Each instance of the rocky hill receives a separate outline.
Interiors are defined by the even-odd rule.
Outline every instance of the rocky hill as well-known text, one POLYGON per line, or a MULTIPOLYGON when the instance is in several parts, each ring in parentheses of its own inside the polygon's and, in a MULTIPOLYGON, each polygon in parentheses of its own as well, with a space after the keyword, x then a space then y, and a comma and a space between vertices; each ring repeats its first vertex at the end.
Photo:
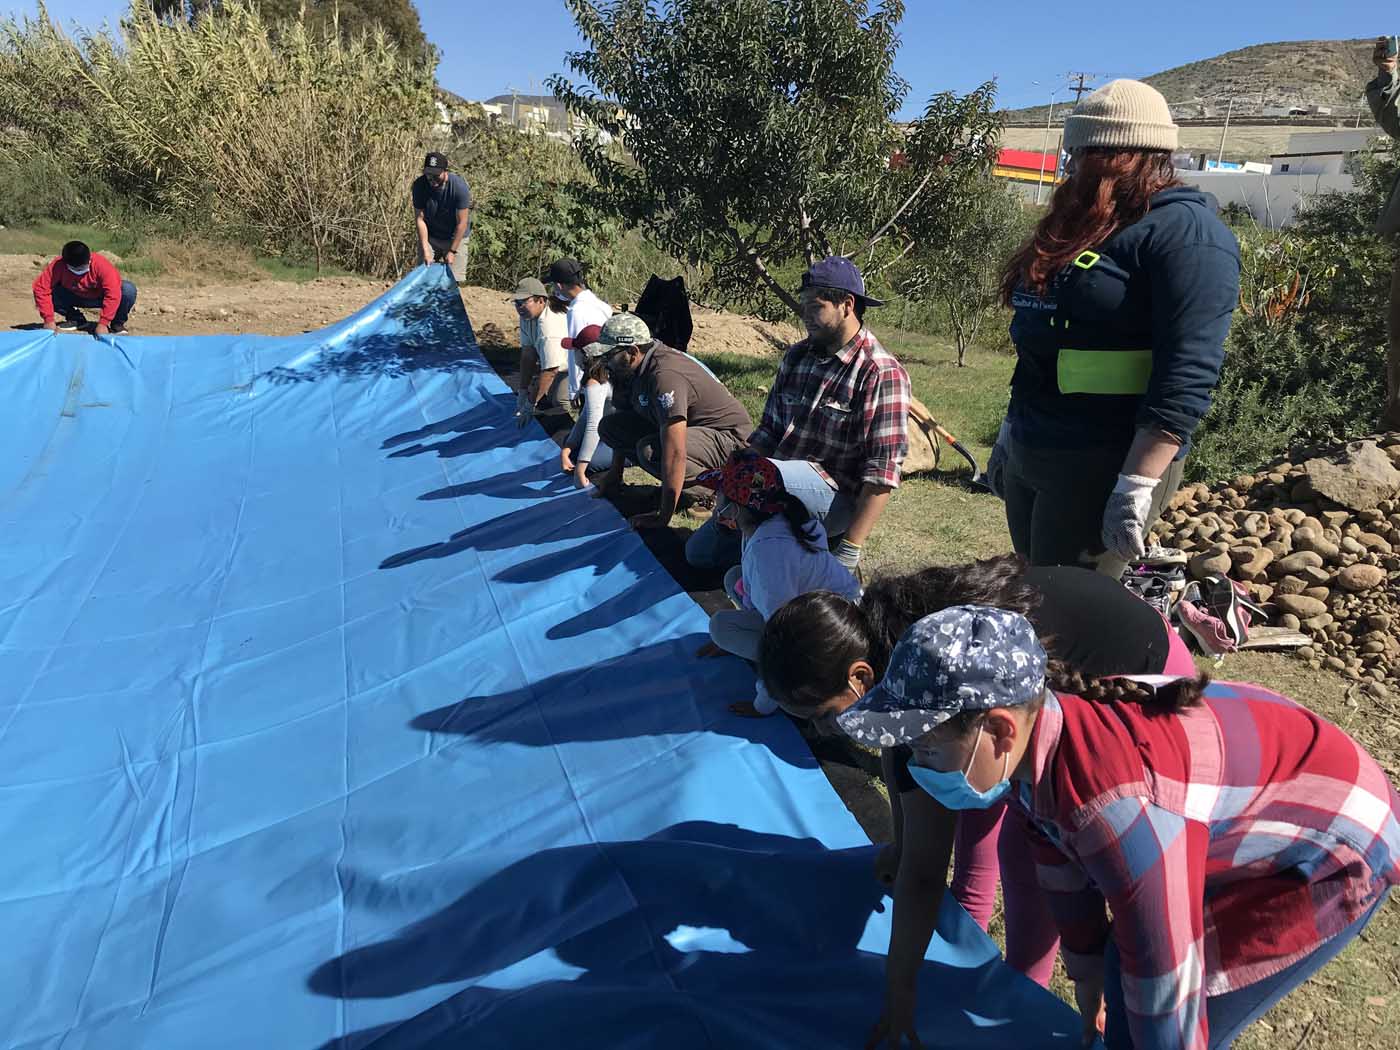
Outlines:
MULTIPOLYGON (((1364 85, 1376 74, 1370 59, 1373 39, 1345 40, 1293 41, 1255 45, 1180 66, 1143 78, 1166 96, 1178 118, 1223 117, 1230 99, 1234 99, 1233 117, 1264 116, 1267 109, 1325 107, 1336 117, 1355 116, 1362 104, 1364 85)), ((1009 121, 1045 120, 1047 107, 1040 106, 1006 112, 1009 121)))

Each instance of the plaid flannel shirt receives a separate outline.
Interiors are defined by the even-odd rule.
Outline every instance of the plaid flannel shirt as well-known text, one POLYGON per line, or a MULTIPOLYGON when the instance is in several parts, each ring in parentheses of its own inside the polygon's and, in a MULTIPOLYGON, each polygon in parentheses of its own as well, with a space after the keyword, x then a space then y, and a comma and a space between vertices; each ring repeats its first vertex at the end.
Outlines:
POLYGON ((819 464, 841 490, 853 494, 864 484, 898 487, 901 464, 908 450, 907 419, 911 396, 908 376, 901 364, 887 352, 866 327, 832 356, 813 350, 806 340, 793 345, 784 357, 769 394, 760 423, 749 443, 773 459, 812 461, 819 464))
POLYGON ((1094 703, 1069 695, 1047 701, 1033 735, 1034 786, 1023 789, 1020 802, 1030 810, 1038 873, 1060 931, 1067 970, 1076 978, 1102 973, 1102 953, 1111 934, 1118 949, 1129 1030, 1136 1050, 1206 1050, 1209 1040, 1205 997, 1230 992, 1270 976, 1306 955, 1363 915, 1387 887, 1400 882, 1400 799, 1377 763, 1341 730, 1290 700, 1255 685, 1212 683, 1202 706, 1180 714, 1151 716, 1134 704, 1094 703))

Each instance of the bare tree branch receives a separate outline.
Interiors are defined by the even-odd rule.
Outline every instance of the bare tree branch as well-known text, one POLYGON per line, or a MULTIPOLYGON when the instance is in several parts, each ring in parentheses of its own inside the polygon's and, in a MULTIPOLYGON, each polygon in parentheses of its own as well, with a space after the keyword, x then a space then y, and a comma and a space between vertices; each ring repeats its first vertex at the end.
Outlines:
POLYGON ((879 242, 900 217, 917 199, 925 189, 936 171, 932 167, 910 196, 885 223, 861 248, 847 255, 847 259, 871 249, 879 242))

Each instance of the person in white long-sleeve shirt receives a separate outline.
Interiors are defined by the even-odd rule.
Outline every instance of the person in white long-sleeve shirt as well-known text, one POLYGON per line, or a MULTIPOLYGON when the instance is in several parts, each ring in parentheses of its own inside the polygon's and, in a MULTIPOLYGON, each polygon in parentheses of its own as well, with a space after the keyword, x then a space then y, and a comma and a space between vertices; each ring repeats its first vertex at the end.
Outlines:
POLYGON ((570 399, 576 403, 583 385, 584 363, 579 352, 582 346, 578 342, 580 332, 593 325, 601 326, 614 312, 611 306, 602 300, 587 287, 582 264, 576 259, 564 258, 556 261, 549 268, 548 279, 554 285, 556 297, 567 303, 567 337, 563 344, 569 354, 568 365, 568 379, 570 399))
POLYGON ((599 440, 598 426, 603 418, 612 413, 612 389, 603 357, 611 348, 599 342, 600 326, 594 325, 581 330, 577 339, 579 356, 584 362, 581 409, 561 450, 561 471, 572 476, 576 486, 581 489, 591 488, 590 472, 607 470, 612 464, 613 450, 599 440))
MULTIPOLYGON (((722 494, 728 502, 722 513, 733 514, 743 539, 741 563, 728 571, 723 584, 736 609, 717 611, 710 619, 711 643, 701 650, 701 655, 731 654, 755 663, 766 619, 795 597, 815 591, 830 591, 856 601, 862 590, 857 580, 829 550, 824 528, 800 500, 786 491, 779 465, 746 447, 733 453, 723 467, 700 474, 695 481, 722 494)), ((778 708, 759 677, 753 699, 730 704, 731 712, 751 717, 769 715, 778 708)))

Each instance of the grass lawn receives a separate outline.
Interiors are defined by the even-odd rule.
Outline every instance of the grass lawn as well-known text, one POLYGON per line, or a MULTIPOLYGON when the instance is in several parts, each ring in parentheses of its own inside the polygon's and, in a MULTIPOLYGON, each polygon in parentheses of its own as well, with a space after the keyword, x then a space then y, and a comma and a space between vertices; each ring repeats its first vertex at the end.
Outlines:
MULTIPOLYGON (((1316 977, 1278 1006, 1236 1042, 1237 1050, 1318 1050, 1343 1043, 1356 1048, 1400 1048, 1400 902, 1392 899, 1364 934, 1316 977)), ((961 458, 946 448, 937 474, 906 479, 867 546, 866 572, 907 571, 931 564, 950 564, 1011 550, 1000 500, 967 486, 968 470, 961 458)), ((935 337, 882 331, 874 325, 886 347, 903 361, 910 374, 914 392, 984 465, 1002 418, 1014 359, 1009 355, 973 350, 966 368, 957 368, 952 345, 935 337)), ((1204 660, 1202 666, 1221 678, 1254 682, 1291 696, 1346 729, 1364 744, 1396 780, 1400 780, 1400 707, 1383 707, 1370 698, 1349 698, 1347 680, 1329 672, 1315 672, 1286 654, 1246 653, 1231 656, 1217 669, 1204 660)), ((693 348, 758 419, 778 359, 708 354, 693 348)), ((1072 988, 1060 970, 1052 988, 1072 1003, 1072 988)), ((992 923, 992 935, 1001 941, 1000 914, 992 923)), ((694 528, 698 521, 681 519, 676 524, 694 528)))

